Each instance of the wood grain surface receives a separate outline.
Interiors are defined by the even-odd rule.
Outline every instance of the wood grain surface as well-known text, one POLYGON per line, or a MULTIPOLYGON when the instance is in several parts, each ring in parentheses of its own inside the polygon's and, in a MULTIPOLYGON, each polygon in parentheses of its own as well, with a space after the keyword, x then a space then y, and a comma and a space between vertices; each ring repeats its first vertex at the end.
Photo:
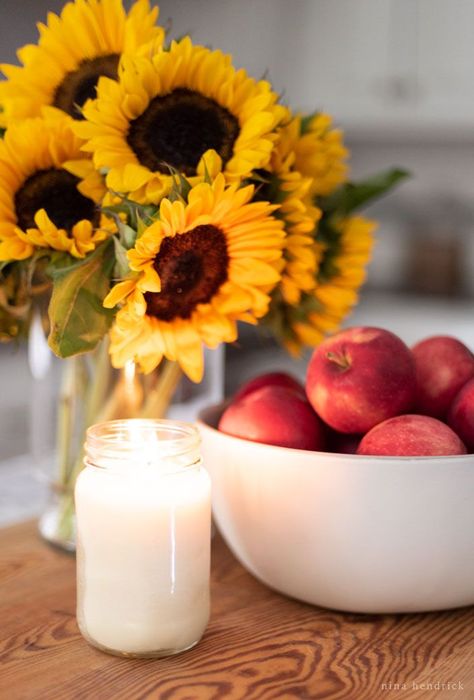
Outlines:
POLYGON ((302 604, 273 592, 257 581, 237 563, 219 536, 213 543, 212 587, 213 605, 210 625, 198 646, 183 655, 161 660, 127 660, 109 656, 87 645, 78 632, 75 619, 75 559, 50 548, 38 539, 34 523, 27 523, 0 531, 0 700, 217 700, 223 698, 230 700, 312 699, 371 700, 389 699, 416 700, 474 699, 474 612, 471 608, 435 614, 370 616, 339 613, 302 604))

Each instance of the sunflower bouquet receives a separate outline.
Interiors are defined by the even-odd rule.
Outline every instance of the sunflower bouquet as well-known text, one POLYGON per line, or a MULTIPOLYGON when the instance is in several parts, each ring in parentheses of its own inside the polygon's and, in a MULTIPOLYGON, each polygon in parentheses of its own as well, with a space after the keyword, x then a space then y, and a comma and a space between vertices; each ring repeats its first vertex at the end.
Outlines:
POLYGON ((220 51, 193 44, 188 36, 170 43, 158 22, 158 8, 139 0, 126 13, 120 0, 75 0, 66 4, 60 16, 50 13, 45 24, 39 23, 39 43, 18 50, 19 65, 2 65, 5 80, 0 83, 1 126, 5 130, 0 146, 0 340, 11 339, 27 328, 35 307, 47 308, 48 343, 61 358, 93 353, 106 336, 112 365, 118 369, 133 363, 145 373, 166 372, 166 364, 181 370, 195 383, 203 377, 203 349, 237 341, 240 322, 266 326, 293 355, 320 342, 327 333, 335 330, 356 302, 373 243, 374 223, 358 214, 360 207, 388 190, 406 174, 396 169, 357 184, 350 181, 342 135, 327 114, 295 115, 266 80, 255 80, 220 51))

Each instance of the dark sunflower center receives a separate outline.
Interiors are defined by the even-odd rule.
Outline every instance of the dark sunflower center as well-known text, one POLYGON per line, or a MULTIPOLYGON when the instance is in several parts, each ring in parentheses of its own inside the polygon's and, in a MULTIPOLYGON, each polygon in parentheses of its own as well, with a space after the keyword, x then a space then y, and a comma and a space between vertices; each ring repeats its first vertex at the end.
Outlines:
POLYGON ((187 175, 194 175, 201 156, 210 148, 217 151, 225 164, 231 158, 235 141, 239 133, 239 124, 237 118, 214 100, 203 95, 185 88, 177 88, 167 95, 155 97, 141 116, 131 122, 127 137, 127 142, 136 155, 140 163, 152 171, 169 172, 167 164, 187 175))
POLYGON ((146 292, 147 314, 164 321, 170 321, 176 318, 189 318, 198 304, 209 302, 227 278, 228 270, 228 256, 225 236, 219 228, 211 225, 201 225, 186 233, 167 238, 162 242, 159 253, 155 261, 155 268, 161 279, 162 289, 161 293, 146 292))
POLYGON ((58 228, 62 228, 69 232, 78 221, 85 219, 89 220, 96 224, 98 222, 99 214, 94 201, 81 194, 77 188, 78 178, 65 170, 53 168, 39 171, 29 177, 15 194, 14 203, 18 226, 24 230, 36 227, 34 216, 39 209, 45 209, 49 217, 58 228))
POLYGON ((83 119, 81 108, 88 99, 96 97, 96 88, 98 81, 102 75, 117 80, 118 72, 118 64, 120 58, 118 54, 110 54, 90 59, 86 59, 81 62, 76 70, 67 73, 55 91, 53 102, 54 106, 64 111, 77 120, 83 119))

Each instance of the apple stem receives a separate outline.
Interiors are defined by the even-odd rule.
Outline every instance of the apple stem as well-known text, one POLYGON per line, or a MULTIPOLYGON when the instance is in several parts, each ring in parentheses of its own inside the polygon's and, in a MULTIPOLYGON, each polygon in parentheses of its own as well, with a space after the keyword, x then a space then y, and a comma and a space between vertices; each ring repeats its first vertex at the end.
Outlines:
POLYGON ((339 366, 340 368, 345 370, 350 368, 350 363, 348 359, 344 354, 339 354, 328 351, 326 354, 327 359, 332 362, 339 366))

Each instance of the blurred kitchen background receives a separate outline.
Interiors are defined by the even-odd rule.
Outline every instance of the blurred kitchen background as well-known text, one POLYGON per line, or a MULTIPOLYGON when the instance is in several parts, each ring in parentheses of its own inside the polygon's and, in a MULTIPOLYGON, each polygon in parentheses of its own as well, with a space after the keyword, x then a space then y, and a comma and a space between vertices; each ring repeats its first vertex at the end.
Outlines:
MULTIPOLYGON (((189 32, 194 40, 233 54, 235 65, 245 67, 255 77, 267 76, 289 104, 304 111, 327 110, 345 133, 346 143, 352 152, 351 171, 358 179, 394 164, 412 171, 413 178, 367 212, 380 221, 376 249, 359 307, 347 323, 385 326, 400 334, 408 343, 435 332, 456 335, 474 347, 474 24, 474 1, 460 0, 162 0, 160 20, 175 38, 189 32)), ((18 491, 19 456, 28 452, 29 401, 32 389, 25 347, 1 346, 0 357, 0 517, 10 499, 9 488, 18 491)), ((35 21, 44 19, 48 10, 58 12, 64 3, 58 0, 1 0, 0 62, 14 62, 16 47, 36 39, 35 21)), ((271 367, 292 368, 289 360, 280 351, 246 331, 238 347, 227 351, 226 385, 228 392, 247 376, 271 367)), ((299 374, 304 373, 304 362, 292 367, 299 374)))

